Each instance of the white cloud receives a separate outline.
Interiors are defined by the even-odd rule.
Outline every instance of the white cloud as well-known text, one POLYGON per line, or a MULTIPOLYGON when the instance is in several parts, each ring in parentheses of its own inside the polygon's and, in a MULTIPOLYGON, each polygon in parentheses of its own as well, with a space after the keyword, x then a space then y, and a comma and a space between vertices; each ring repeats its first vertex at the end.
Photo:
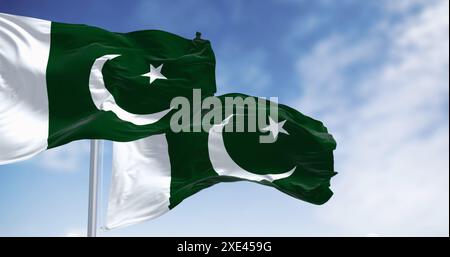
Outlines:
MULTIPOLYGON (((415 4, 423 9, 419 12, 400 20, 395 19, 382 21, 368 33, 368 38, 361 40, 345 35, 332 35, 316 45, 312 52, 298 62, 299 77, 304 88, 303 96, 294 103, 301 110, 325 122, 337 139, 336 168, 339 173, 332 182, 335 196, 328 204, 318 209, 316 215, 322 225, 329 226, 328 233, 336 235, 449 235, 449 127, 448 123, 449 65, 449 2, 444 1, 415 4)), ((413 6, 386 6, 396 12, 408 12, 413 6)))
POLYGON ((47 150, 41 154, 33 161, 46 170, 60 172, 73 172, 79 170, 80 164, 89 160, 89 142, 85 140, 86 141, 76 141, 63 146, 47 150))
POLYGON ((84 237, 86 236, 86 232, 85 232, 80 229, 76 229, 78 230, 71 230, 64 234, 64 237, 84 237))
POLYGON ((412 9, 412 8, 425 6, 425 5, 430 3, 430 0, 398 0, 394 1, 386 0, 388 1, 384 1, 384 6, 386 11, 395 12, 406 12, 412 9))
POLYGON ((270 68, 268 60, 267 52, 256 49, 249 50, 235 44, 227 43, 222 43, 220 50, 216 52, 217 66, 217 84, 218 94, 234 92, 239 92, 251 94, 262 95, 264 89, 268 87, 272 82, 272 78, 270 74, 270 68), (239 61, 236 61, 236 56, 239 56, 239 61))

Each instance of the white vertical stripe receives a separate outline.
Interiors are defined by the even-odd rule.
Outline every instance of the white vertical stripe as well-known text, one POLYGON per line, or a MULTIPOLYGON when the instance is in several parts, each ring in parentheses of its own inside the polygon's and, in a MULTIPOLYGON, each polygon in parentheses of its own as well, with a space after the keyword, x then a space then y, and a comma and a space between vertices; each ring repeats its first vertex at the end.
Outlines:
POLYGON ((47 145, 49 115, 46 79, 46 71, 50 48, 50 38, 51 22, 43 20, 0 13, 0 164, 13 162, 28 158, 46 149, 47 145))
POLYGON ((171 181, 171 168, 166 137, 163 133, 162 135, 156 135, 135 141, 122 143, 118 142, 113 142, 113 170, 111 186, 109 197, 106 224, 105 229, 111 229, 129 225, 158 217, 169 210, 170 185, 171 181))

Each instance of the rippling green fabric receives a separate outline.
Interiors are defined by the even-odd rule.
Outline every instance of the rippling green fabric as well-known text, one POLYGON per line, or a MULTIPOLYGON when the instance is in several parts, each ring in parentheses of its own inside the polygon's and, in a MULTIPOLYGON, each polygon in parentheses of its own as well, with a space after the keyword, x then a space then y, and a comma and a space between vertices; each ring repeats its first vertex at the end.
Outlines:
POLYGON ((130 141, 158 133, 168 128, 170 115, 151 125, 138 126, 120 119, 112 112, 98 110, 91 99, 89 88, 90 69, 97 58, 107 54, 120 54, 121 56, 107 62, 102 69, 106 87, 112 94, 120 107, 130 113, 141 114, 153 113, 168 109, 172 98, 178 96, 192 97, 192 88, 201 88, 203 95, 212 95, 216 91, 215 76, 215 57, 208 40, 197 38, 191 40, 163 31, 151 30, 126 33, 115 33, 91 26, 57 23, 53 22, 51 30, 51 46, 46 78, 49 102, 49 128, 48 149, 74 140, 95 138, 119 141, 130 141), (148 77, 141 76, 149 71, 150 64, 156 67, 163 64, 164 80, 159 79, 150 84, 148 77))
MULTIPOLYGON (((330 189, 330 180, 336 173, 334 169, 333 151, 336 147, 336 143, 332 136, 321 122, 304 115, 298 111, 285 105, 279 104, 278 121, 286 121, 283 127, 289 134, 280 133, 276 141, 272 143, 259 143, 259 136, 267 134, 267 132, 223 132, 223 139, 227 153, 237 165, 249 172, 260 175, 277 173, 297 167, 291 176, 270 182, 266 181, 255 182, 273 187, 293 197, 315 204, 322 204, 328 201, 334 193, 330 189)), ((170 209, 174 207, 191 195, 220 182, 228 182, 239 181, 243 179, 230 176, 220 176, 212 165, 208 149, 208 132, 182 132, 180 133, 170 133, 166 135, 168 141, 171 169, 170 209)), ((251 112, 249 106, 237 106, 234 111, 235 115, 240 107, 245 117, 243 121, 247 127, 249 115, 259 112, 252 107, 255 112, 251 112)), ((227 94, 219 97, 222 103, 222 117, 225 118, 225 97, 238 97, 245 98, 250 96, 239 94, 227 94)), ((269 118, 269 102, 267 101, 265 106, 258 106, 257 109, 263 108, 266 114, 265 119, 269 118)), ((232 119, 234 128, 241 121, 232 119)), ((209 111, 205 111, 202 115, 206 115, 209 111)), ((253 97, 257 102, 257 97, 253 97)))

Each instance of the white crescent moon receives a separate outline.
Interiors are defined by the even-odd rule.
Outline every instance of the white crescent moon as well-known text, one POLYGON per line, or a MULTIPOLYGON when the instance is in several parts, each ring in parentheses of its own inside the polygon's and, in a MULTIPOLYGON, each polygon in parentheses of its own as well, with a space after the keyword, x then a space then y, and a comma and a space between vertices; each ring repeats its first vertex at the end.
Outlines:
POLYGON ((130 113, 118 106, 115 100, 113 95, 106 89, 103 78, 102 69, 105 63, 109 60, 111 60, 121 55, 117 54, 112 54, 108 55, 105 55, 96 59, 92 67, 90 72, 89 83, 89 88, 92 99, 97 109, 105 111, 111 111, 116 114, 119 119, 130 122, 136 125, 146 125, 151 124, 156 122, 166 115, 171 109, 169 109, 155 113, 142 115, 130 113))
POLYGON ((224 127, 232 116, 229 116, 220 124, 212 126, 209 131, 208 142, 208 148, 210 160, 214 169, 219 175, 235 177, 255 181, 261 181, 266 180, 270 182, 281 179, 289 177, 295 171, 296 167, 286 172, 278 174, 267 174, 263 175, 257 174, 252 173, 245 170, 232 160, 227 151, 224 144, 222 131, 224 127))

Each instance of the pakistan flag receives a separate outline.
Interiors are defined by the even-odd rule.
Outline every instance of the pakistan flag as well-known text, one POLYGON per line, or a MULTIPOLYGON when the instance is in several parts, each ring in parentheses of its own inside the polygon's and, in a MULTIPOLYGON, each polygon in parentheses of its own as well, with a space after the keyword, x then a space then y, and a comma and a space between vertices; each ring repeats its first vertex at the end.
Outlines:
MULTIPOLYGON (((239 94, 229 94, 218 97, 206 105, 211 107, 201 111, 201 124, 196 124, 192 115, 188 118, 190 122, 187 126, 182 126, 177 132, 169 131, 164 134, 155 135, 132 142, 113 144, 113 173, 107 213, 106 227, 111 229, 154 218, 168 211, 193 194, 220 182, 229 182, 246 180, 275 188, 293 197, 315 204, 322 204, 329 200, 333 193, 330 189, 330 178, 336 174, 333 165, 333 151, 336 146, 336 142, 321 122, 308 117, 285 105, 277 105, 278 109, 272 110, 273 103, 260 98, 239 94)), ((174 113, 173 117, 179 117, 181 122, 183 118, 174 113)), ((176 118, 175 123, 180 123, 176 118)))
POLYGON ((193 39, 187 39, 166 32, 153 30, 127 33, 114 33, 92 26, 66 24, 0 13, 0 164, 17 161, 28 158, 46 149, 58 146, 74 140, 95 138, 119 141, 129 141, 145 137, 162 131, 168 127, 169 105, 172 98, 178 96, 191 97, 193 88, 200 88, 204 94, 213 94, 215 90, 215 58, 209 42, 201 39, 199 35, 193 39))

